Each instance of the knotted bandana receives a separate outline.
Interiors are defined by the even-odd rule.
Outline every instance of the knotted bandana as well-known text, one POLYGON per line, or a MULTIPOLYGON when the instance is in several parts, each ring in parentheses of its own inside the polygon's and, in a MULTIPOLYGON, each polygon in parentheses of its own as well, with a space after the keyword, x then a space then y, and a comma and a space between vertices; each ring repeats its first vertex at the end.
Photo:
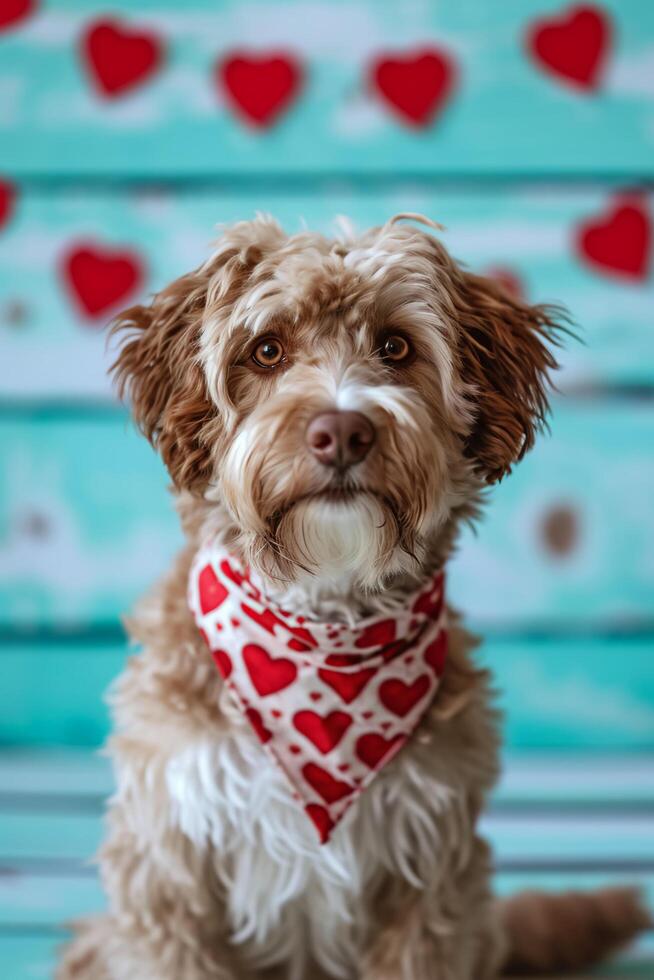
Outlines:
POLYGON ((228 688, 270 757, 279 765, 291 783, 295 796, 316 828, 323 844, 348 808, 412 734, 434 697, 445 662, 447 643, 442 571, 437 573, 407 600, 405 607, 390 614, 365 617, 353 627, 344 624, 309 621, 277 606, 264 596, 240 561, 222 546, 213 543, 198 551, 189 578, 189 604, 201 633, 228 688))

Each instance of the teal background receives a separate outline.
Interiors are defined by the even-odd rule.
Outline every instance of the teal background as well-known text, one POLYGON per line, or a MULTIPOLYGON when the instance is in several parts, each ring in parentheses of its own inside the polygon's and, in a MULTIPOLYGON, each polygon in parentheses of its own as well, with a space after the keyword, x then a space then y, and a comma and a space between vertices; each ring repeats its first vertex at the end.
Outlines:
POLYGON ((654 398, 654 285, 650 257, 638 279, 589 265, 577 246, 582 225, 604 219, 622 200, 636 200, 651 223, 654 167, 654 5, 647 0, 606 0, 594 6, 611 21, 611 44, 597 89, 577 89, 539 67, 526 50, 525 35, 536 20, 562 17, 571 8, 558 0, 408 0, 212 0, 121 2, 43 1, 19 24, 0 30, 0 182, 12 187, 13 203, 0 227, 0 863, 14 870, 10 886, 0 874, 0 954, 16 976, 47 976, 53 933, 62 919, 99 904, 97 883, 80 865, 99 837, 100 800, 110 783, 103 767, 89 757, 109 731, 103 693, 127 654, 120 617, 167 566, 181 540, 163 468, 110 390, 104 326, 115 307, 94 318, 84 315, 62 272, 68 253, 83 244, 129 252, 143 267, 143 283, 125 301, 146 296, 205 258, 220 224, 269 210, 292 232, 305 223, 328 232, 339 214, 363 228, 400 211, 420 211, 445 224, 444 242, 475 271, 512 275, 529 301, 559 301, 571 309, 581 340, 567 343, 553 403, 551 429, 509 479, 489 493, 488 512, 476 535, 466 531, 449 575, 452 599, 486 640, 479 654, 498 678, 510 767, 516 765, 518 789, 497 798, 498 821, 489 828, 501 858, 501 891, 528 880, 558 886, 578 881, 566 860, 582 854, 588 885, 626 868, 650 889, 654 858, 654 398), (270 128, 253 129, 236 116, 214 82, 215 61, 238 49, 289 52, 303 64, 305 81, 297 98, 270 128), (367 77, 370 60, 382 51, 403 55, 430 44, 446 50, 457 63, 458 81, 445 107, 425 129, 406 127, 372 89, 367 77), (163 65, 150 79, 111 100, 96 93, 79 49, 87 27, 111 14, 129 29, 154 32, 166 49, 163 65), (506 823, 516 807, 533 800, 548 815, 559 800, 582 814, 575 824, 506 823), (591 792, 582 776, 594 765, 599 774, 591 792), (529 772, 543 773, 536 791, 524 782, 529 772), (48 899, 54 874, 60 900, 48 899), (629 788, 619 774, 634 773, 629 788))

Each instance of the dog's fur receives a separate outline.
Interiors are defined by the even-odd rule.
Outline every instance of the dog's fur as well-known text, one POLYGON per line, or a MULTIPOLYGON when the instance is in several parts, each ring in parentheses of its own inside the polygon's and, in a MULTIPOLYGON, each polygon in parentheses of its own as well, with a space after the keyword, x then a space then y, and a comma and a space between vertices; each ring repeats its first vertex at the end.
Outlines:
POLYGON ((474 825, 498 771, 498 723, 486 676, 470 658, 474 642, 452 615, 448 661, 438 696, 411 742, 383 769, 323 848, 280 773, 232 704, 186 605, 186 581, 192 554, 209 532, 218 534, 263 576, 270 594, 306 617, 348 620, 397 606, 428 570, 447 562, 460 523, 476 518, 484 486, 500 479, 531 446, 544 417, 558 311, 522 303, 491 281, 461 269, 434 235, 398 219, 357 237, 347 232, 334 241, 308 231, 289 237, 267 216, 229 227, 208 262, 156 295, 150 306, 130 308, 117 323, 128 335, 115 366, 120 390, 129 394, 137 423, 163 456, 175 487, 188 545, 168 576, 141 605, 128 627, 143 651, 131 659, 113 694, 116 732, 109 743, 118 782, 99 862, 110 903, 107 916, 83 923, 60 968, 59 977, 122 980, 247 980, 251 978, 394 980, 484 980, 513 965, 526 970, 587 962, 637 931, 645 919, 635 897, 627 892, 567 899, 575 913, 562 917, 558 900, 533 898, 501 908, 490 899, 488 850, 474 825), (378 430, 374 450, 335 487, 334 471, 320 465, 305 448, 304 431, 312 415, 337 408, 365 413, 378 430), (258 337, 279 336, 287 356, 276 369, 260 369, 249 358, 258 337), (379 354, 388 333, 409 337, 414 354, 399 365, 387 364, 379 354))

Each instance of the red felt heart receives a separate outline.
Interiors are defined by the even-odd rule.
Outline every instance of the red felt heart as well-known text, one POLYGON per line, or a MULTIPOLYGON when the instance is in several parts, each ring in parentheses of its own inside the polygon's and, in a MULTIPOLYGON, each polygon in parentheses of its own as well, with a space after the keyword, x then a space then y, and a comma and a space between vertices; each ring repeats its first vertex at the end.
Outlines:
POLYGON ((320 842, 325 843, 328 839, 333 828, 334 824, 325 808, 318 804, 309 804, 305 807, 305 811, 316 827, 319 833, 320 842))
POLYGON ((399 679, 388 680, 381 684, 379 691, 379 696, 383 705, 395 714, 401 717, 406 716, 419 701, 423 699, 430 689, 430 678, 424 673, 411 684, 407 684, 399 679))
POLYGON ((318 677, 338 693, 345 703, 349 704, 354 701, 377 672, 376 668, 366 668, 359 671, 349 672, 336 671, 322 668, 318 672, 318 677))
POLYGON ((297 675, 297 668, 292 661, 282 658, 273 658, 262 648, 255 644, 246 644, 243 649, 243 659, 254 687, 261 696, 266 696, 281 690, 293 683, 297 675))
POLYGON ((425 662, 432 668, 437 676, 441 676, 444 669, 447 652, 448 640, 448 634, 444 629, 433 642, 426 647, 424 654, 425 662))
POLYGON ((230 101, 240 115, 248 122, 259 127, 269 126, 289 105, 298 94, 302 79, 302 71, 299 62, 290 55, 281 52, 257 56, 240 52, 235 52, 216 64, 216 82, 224 88, 230 101))
POLYGON ((570 8, 558 17, 538 20, 529 27, 527 34, 527 48, 536 62, 554 75, 580 88, 592 90, 598 87, 611 42, 611 24, 607 13, 600 8, 589 5, 581 5, 570 8))
POLYGON ((302 769, 302 774, 307 782, 321 797, 326 803, 331 804, 336 802, 351 794, 355 789, 351 784, 337 779, 321 767, 313 763, 307 763, 302 769))
POLYGON ((245 713, 253 729, 260 740, 264 744, 272 738, 272 734, 265 726, 261 717, 261 715, 255 708, 248 708, 245 713))
POLYGON ((441 50, 434 48, 426 48, 403 56, 381 55, 370 66, 370 77, 374 87, 391 107, 402 119, 420 127, 427 126, 444 106, 451 93, 456 75, 456 67, 450 56, 441 50))
POLYGON ((210 612, 220 606, 228 596, 228 592, 224 585, 218 579, 210 563, 203 568, 198 577, 198 582, 200 602, 200 607, 203 614, 210 612))
POLYGON ((0 228, 7 224, 13 211, 14 203, 16 194, 15 187, 8 182, 0 180, 0 228))
POLYGON ((362 736, 357 740, 355 748, 356 753, 359 759, 371 769, 375 769, 389 754, 398 745, 406 740, 406 736, 402 734, 398 734, 388 739, 378 734, 371 733, 362 736))
POLYGON ((230 675, 232 671, 232 662, 227 652, 221 649, 216 649, 212 651, 212 656, 217 667, 224 679, 227 679, 230 675))
POLYGON ((82 37, 81 49, 91 79, 99 94, 105 97, 113 98, 143 83, 160 67, 163 57, 163 43, 151 32, 137 32, 127 28, 114 19, 106 19, 92 23, 82 37))
POLYGON ((63 275, 67 285, 85 314, 91 317, 99 316, 123 300, 140 286, 144 277, 142 263, 136 255, 127 251, 113 251, 93 245, 81 245, 73 248, 63 258, 63 275))
POLYGON ((592 266, 616 275, 636 280, 644 280, 648 272, 652 234, 650 218, 641 200, 617 202, 606 215, 582 224, 576 232, 576 248, 581 257, 592 266))
POLYGON ((351 716, 345 712, 333 711, 324 717, 313 711, 305 710, 296 713, 293 718, 293 723, 296 729, 315 745, 322 754, 330 752, 341 740, 352 722, 351 716))
POLYGON ((21 21, 35 12, 37 7, 36 0, 4 0, 0 6, 0 32, 16 26, 21 21))

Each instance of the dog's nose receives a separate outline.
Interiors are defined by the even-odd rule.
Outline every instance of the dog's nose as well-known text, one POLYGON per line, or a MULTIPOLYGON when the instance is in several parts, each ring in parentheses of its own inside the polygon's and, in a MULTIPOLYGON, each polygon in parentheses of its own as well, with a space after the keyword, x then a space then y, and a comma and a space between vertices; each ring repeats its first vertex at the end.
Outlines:
POLYGON ((306 442, 313 455, 324 465, 343 468, 359 463, 365 458, 375 440, 376 433, 372 424, 363 414, 353 411, 332 411, 322 413, 314 417, 309 424, 306 431, 306 442))

